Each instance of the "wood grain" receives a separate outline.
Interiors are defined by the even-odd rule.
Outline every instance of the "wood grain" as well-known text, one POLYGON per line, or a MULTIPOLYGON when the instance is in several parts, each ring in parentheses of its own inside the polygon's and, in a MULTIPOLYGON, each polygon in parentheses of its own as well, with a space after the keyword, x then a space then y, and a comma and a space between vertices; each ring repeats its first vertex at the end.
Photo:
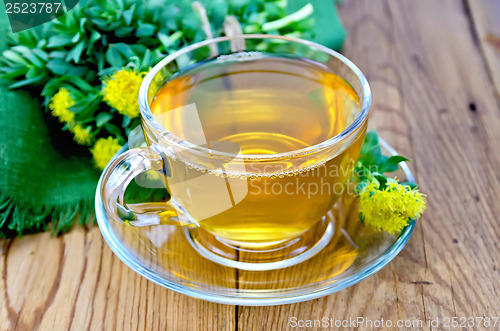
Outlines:
POLYGON ((163 288, 139 276, 119 261, 104 242, 98 228, 89 230, 78 228, 59 238, 53 238, 47 233, 0 242, 1 261, 0 266, 0 330, 139 330, 203 330, 234 329, 235 307, 211 303, 191 298, 163 288))
POLYGON ((290 319, 294 317, 305 320, 328 318, 343 319, 362 317, 372 320, 391 320, 420 319, 427 330, 429 321, 445 317, 500 316, 500 223, 498 219, 500 212, 500 111, 499 102, 500 56, 490 35, 499 36, 500 18, 498 0, 422 0, 418 1, 350 0, 341 5, 340 14, 349 34, 343 53, 358 65, 371 83, 374 98, 370 124, 401 153, 414 159, 411 167, 429 200, 428 210, 417 226, 407 246, 394 261, 375 275, 341 292, 304 303, 270 307, 236 307, 203 302, 164 289, 138 276, 117 259, 103 241, 98 229, 77 229, 59 238, 51 238, 48 233, 0 241, 0 330, 98 329, 115 330, 211 330, 272 330, 291 329, 290 319))
POLYGON ((464 3, 466 5, 472 20, 472 29, 477 42, 484 56, 486 67, 489 72, 490 79, 493 83, 497 94, 497 101, 500 101, 500 2, 496 0, 468 0, 464 3))

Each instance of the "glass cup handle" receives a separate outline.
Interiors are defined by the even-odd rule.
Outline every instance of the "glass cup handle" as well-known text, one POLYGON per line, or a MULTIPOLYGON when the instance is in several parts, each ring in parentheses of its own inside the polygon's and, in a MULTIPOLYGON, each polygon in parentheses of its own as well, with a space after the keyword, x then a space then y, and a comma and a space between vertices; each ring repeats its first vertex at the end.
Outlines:
POLYGON ((169 224, 193 227, 197 226, 196 222, 189 217, 182 206, 172 198, 167 202, 159 202, 128 205, 124 202, 124 193, 129 183, 138 175, 143 172, 150 170, 162 170, 164 166, 164 161, 156 145, 150 147, 141 147, 131 149, 120 155, 105 169, 100 189, 103 202, 107 212, 114 220, 136 226, 146 226, 162 224, 169 224))

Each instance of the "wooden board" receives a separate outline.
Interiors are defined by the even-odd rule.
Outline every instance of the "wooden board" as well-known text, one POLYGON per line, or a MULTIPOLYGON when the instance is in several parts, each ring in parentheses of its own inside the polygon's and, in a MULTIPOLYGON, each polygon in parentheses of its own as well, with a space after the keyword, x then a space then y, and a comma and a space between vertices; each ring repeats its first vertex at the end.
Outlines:
POLYGON ((109 330, 148 330, 157 329, 188 330, 201 329, 216 330, 220 328, 227 329, 234 329, 235 307, 210 303, 195 299, 167 290, 140 277, 118 260, 104 242, 98 228, 96 227, 89 231, 79 228, 60 238, 52 238, 46 233, 2 242, 0 249, 2 260, 0 264, 0 296, 2 300, 0 308, 0 330, 33 330, 38 327, 42 330, 98 330, 102 328, 109 330))
POLYGON ((89 230, 77 229, 59 239, 42 234, 0 242, 0 330, 25 329, 63 329, 152 330, 161 329, 182 330, 209 329, 232 330, 269 330, 292 329, 293 319, 310 320, 326 317, 342 320, 363 317, 368 320, 422 320, 426 330, 430 321, 440 318, 440 330, 446 317, 500 316, 500 225, 498 221, 500 213, 500 111, 498 95, 499 63, 498 54, 488 35, 498 35, 499 14, 497 0, 422 0, 418 1, 348 0, 339 9, 349 34, 343 53, 358 64, 371 83, 374 97, 370 124, 400 152, 415 159, 411 166, 423 191, 429 195, 428 211, 418 224, 407 246, 395 260, 375 275, 354 286, 333 295, 303 303, 271 307, 236 307, 203 302, 164 289, 134 274, 117 259, 103 241, 97 228, 89 230))

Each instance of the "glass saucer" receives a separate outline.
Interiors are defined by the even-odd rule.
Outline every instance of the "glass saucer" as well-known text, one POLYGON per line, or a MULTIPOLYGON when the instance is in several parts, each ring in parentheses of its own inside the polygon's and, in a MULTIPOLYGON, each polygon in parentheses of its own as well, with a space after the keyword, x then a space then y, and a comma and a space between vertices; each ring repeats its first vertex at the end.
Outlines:
MULTIPOLYGON (((128 266, 137 273, 151 281, 171 290, 194 297, 218 303, 256 306, 286 304, 309 300, 336 292, 352 285, 375 273, 390 262, 402 250, 409 238, 415 225, 414 220, 397 235, 392 236, 363 226, 360 221, 355 197, 351 194, 345 194, 330 211, 326 217, 334 231, 328 243, 313 256, 302 262, 286 268, 271 270, 251 271, 226 266, 209 260, 197 251, 185 228, 171 225, 164 225, 148 227, 134 227, 117 222, 108 217, 102 202, 99 190, 97 189, 95 203, 97 222, 105 240, 115 254, 128 266)), ((406 163, 401 163, 398 178, 403 181, 414 182, 413 177, 406 163)), ((384 140, 380 139, 383 151, 392 155, 397 153, 384 140)), ((117 155, 123 152, 128 147, 124 146, 117 155)))

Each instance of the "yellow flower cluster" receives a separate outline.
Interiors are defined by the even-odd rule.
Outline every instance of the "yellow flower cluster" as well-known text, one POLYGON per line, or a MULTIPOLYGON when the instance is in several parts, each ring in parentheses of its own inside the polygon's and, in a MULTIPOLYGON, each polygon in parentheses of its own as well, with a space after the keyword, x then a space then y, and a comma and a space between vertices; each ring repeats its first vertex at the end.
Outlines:
POLYGON ((395 182, 389 182, 384 190, 380 190, 378 182, 373 181, 361 191, 359 198, 360 211, 362 215, 364 223, 373 227, 378 230, 383 230, 391 234, 395 234, 407 226, 410 220, 421 216, 426 207, 426 196, 417 190, 395 182))
POLYGON ((90 131, 91 127, 84 127, 80 124, 76 124, 70 127, 70 131, 74 134, 74 140, 79 144, 84 145, 88 145, 91 143, 92 139, 92 135, 90 131))
POLYGON ((136 118, 139 114, 138 97, 139 89, 145 73, 143 72, 140 73, 130 69, 123 68, 104 80, 102 94, 103 92, 103 100, 110 106, 116 109, 120 114, 128 116, 131 118, 136 118))
POLYGON ((75 104, 75 102, 66 88, 60 88, 58 92, 52 97, 49 103, 49 108, 52 112, 53 116, 58 118, 61 122, 65 123, 69 123, 74 121, 74 113, 68 109, 75 104))
POLYGON ((94 145, 91 149, 91 151, 95 165, 101 170, 103 170, 111 159, 118 151, 122 147, 119 143, 117 138, 114 138, 110 136, 110 137, 98 139, 94 145))
MULTIPOLYGON (((145 72, 138 72, 127 68, 123 68, 103 80, 103 86, 102 90, 103 100, 110 106, 114 108, 121 114, 133 118, 139 116, 138 95, 140 86, 142 82, 145 72)), ((92 145, 94 138, 94 134, 91 126, 85 126, 75 120, 75 113, 70 108, 75 105, 75 101, 67 88, 61 87, 55 95, 49 100, 49 108, 53 116, 58 118, 60 122, 65 123, 70 132, 74 134, 74 139, 78 144, 85 145, 92 145)), ((117 138, 111 137, 98 139, 90 149, 95 166, 102 170, 121 147, 117 138)), ((160 73, 152 83, 150 90, 154 94, 163 80, 163 78, 160 73)))
POLYGON ((62 87, 51 99, 49 103, 49 107, 53 116, 57 117, 59 121, 64 123, 68 126, 70 131, 74 134, 74 140, 78 143, 82 145, 89 145, 92 140, 92 135, 90 131, 90 127, 84 127, 80 124, 75 124, 75 113, 68 109, 73 106, 75 102, 66 88, 62 87))

